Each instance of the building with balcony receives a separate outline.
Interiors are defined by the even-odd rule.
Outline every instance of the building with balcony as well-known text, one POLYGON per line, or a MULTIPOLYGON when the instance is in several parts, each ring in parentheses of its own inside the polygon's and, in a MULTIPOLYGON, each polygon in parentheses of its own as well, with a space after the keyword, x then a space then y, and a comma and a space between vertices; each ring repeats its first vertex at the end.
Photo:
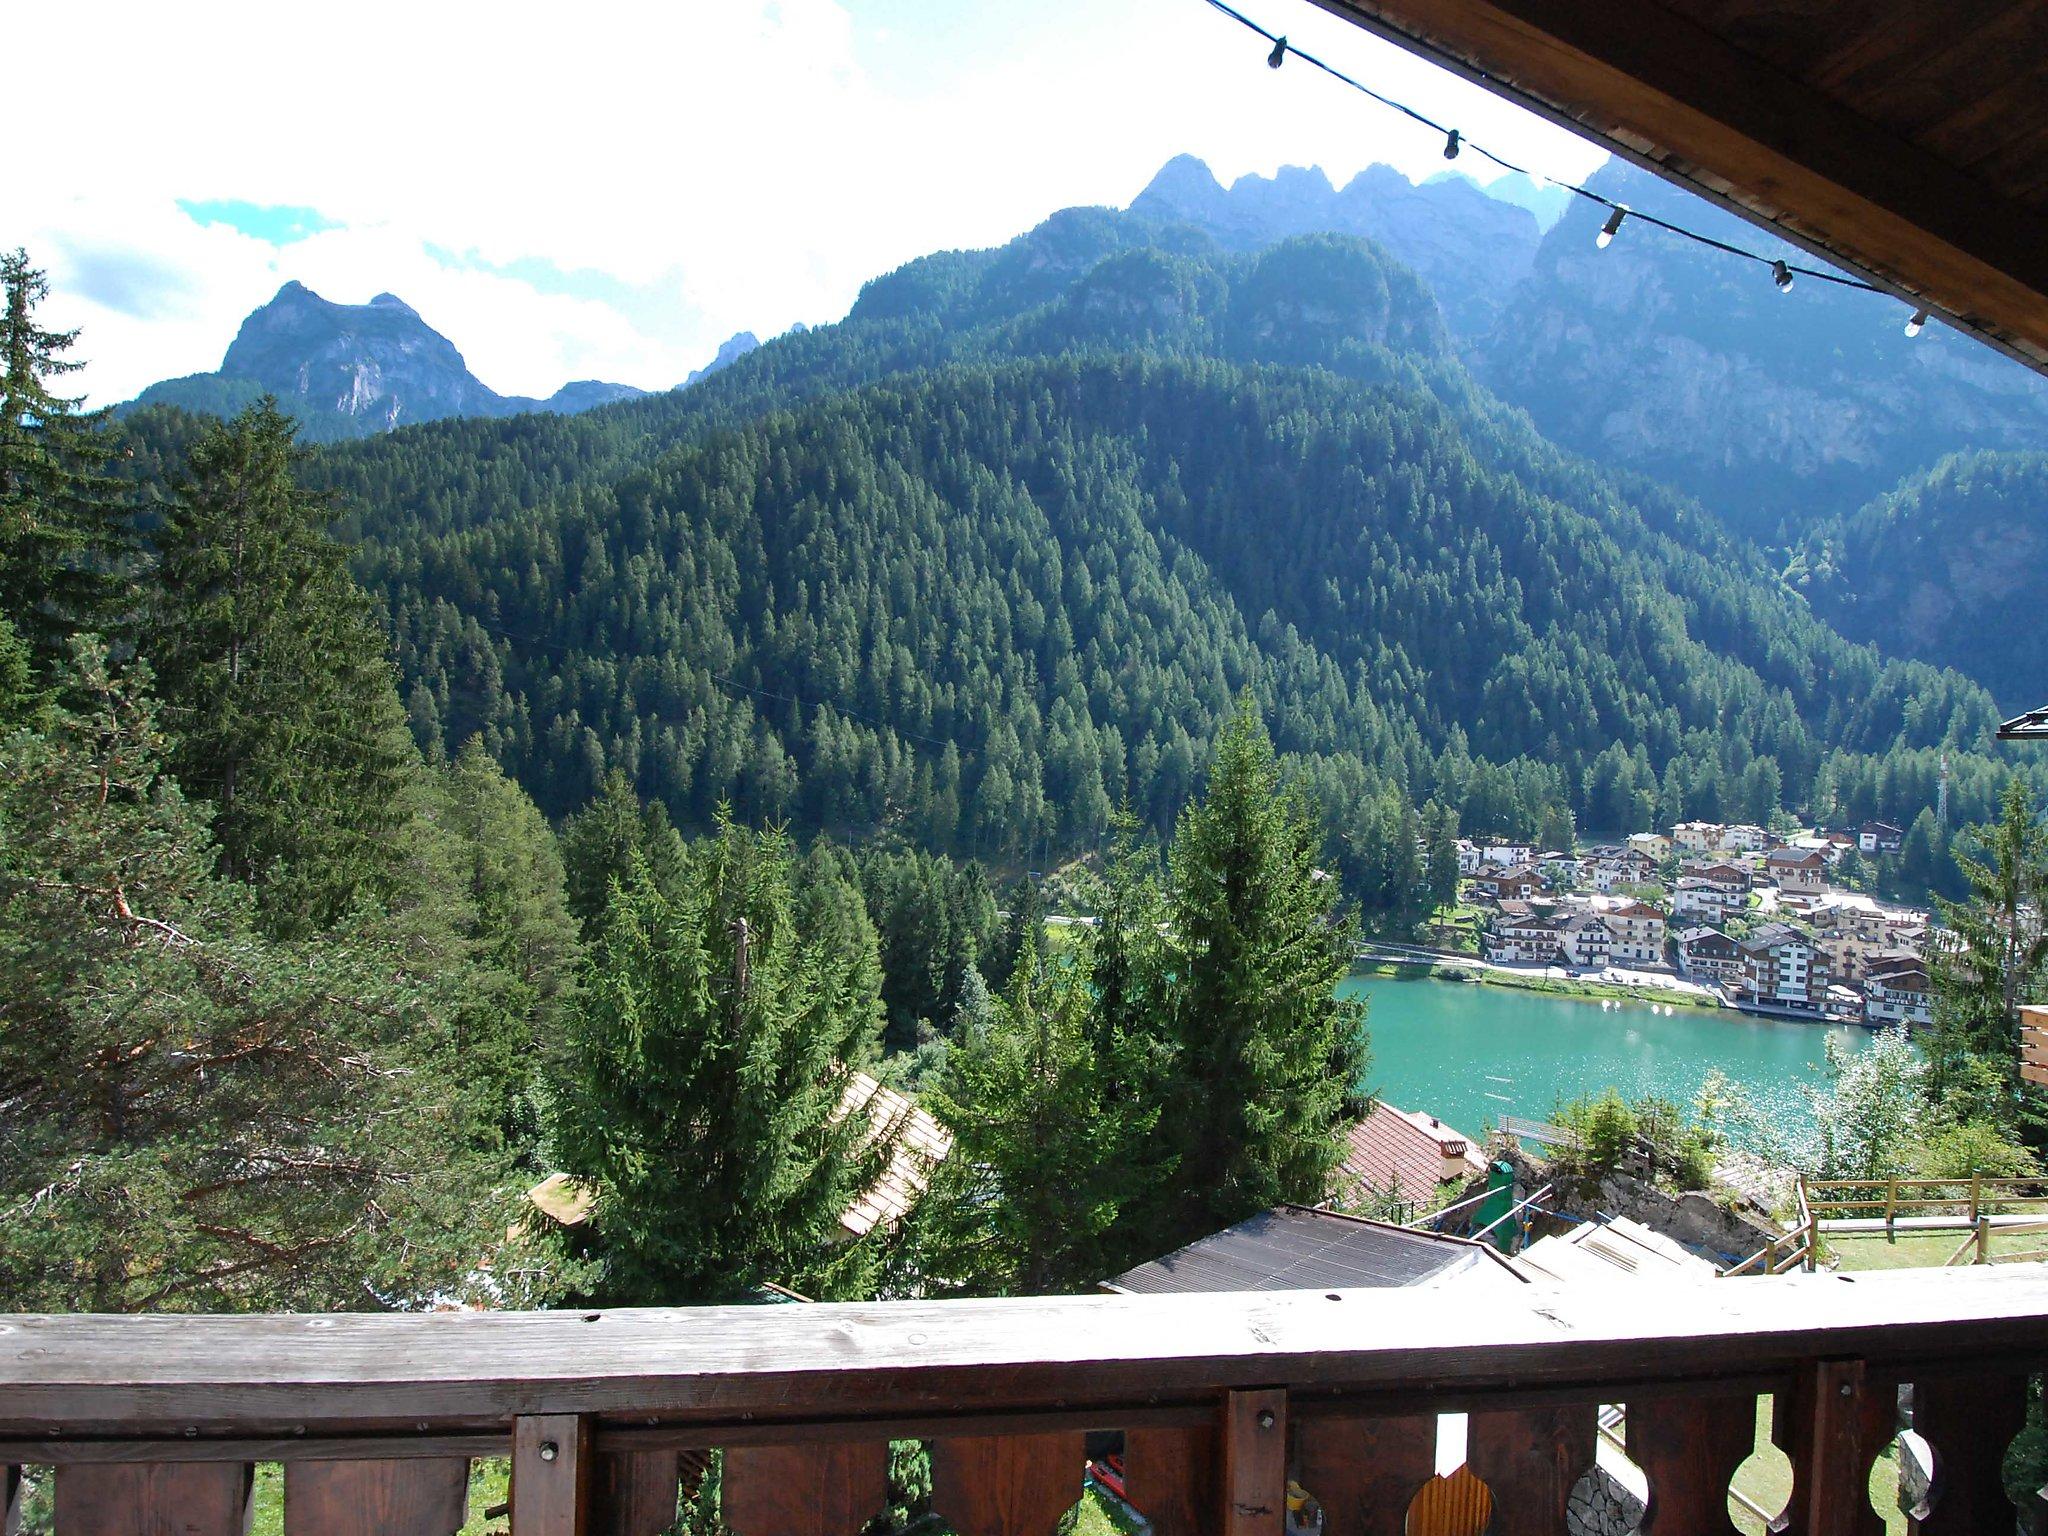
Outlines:
POLYGON ((1819 1014, 1824 1010, 1830 978, 1824 962, 1810 936, 1785 923, 1764 924, 1740 941, 1741 961, 1733 986, 1739 1001, 1759 1008, 1819 1014))

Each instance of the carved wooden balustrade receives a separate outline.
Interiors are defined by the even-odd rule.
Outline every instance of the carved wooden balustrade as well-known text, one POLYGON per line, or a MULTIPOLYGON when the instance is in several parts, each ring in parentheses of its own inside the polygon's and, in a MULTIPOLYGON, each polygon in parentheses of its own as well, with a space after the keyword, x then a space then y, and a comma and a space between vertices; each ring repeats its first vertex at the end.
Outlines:
POLYGON ((1650 1487, 1641 1530, 1663 1536, 1729 1531, 1729 1478, 1755 1447, 1757 1395, 1775 1394, 1777 1439, 1795 1470, 1784 1530, 1818 1536, 1882 1531, 1866 1493, 1871 1463, 1896 1432, 1900 1385, 1936 1458, 1932 1499, 1912 1529, 1973 1536, 2014 1529, 1999 1462, 2023 1415, 2028 1373, 2048 1358, 2048 1267, 2024 1267, 1473 1293, 1386 1290, 512 1314, 260 1316, 0 1316, 0 1463, 11 1494, 21 1466, 52 1467, 58 1536, 223 1536, 246 1527, 254 1463, 282 1462, 288 1536, 445 1536, 459 1525, 470 1458, 510 1456, 514 1536, 653 1535, 670 1521, 685 1453, 722 1447, 724 1517, 738 1536, 850 1536, 884 1505, 888 1441, 920 1437, 931 1444, 936 1512, 963 1536, 1047 1536, 1081 1493, 1084 1431, 1123 1430, 1129 1495, 1159 1535, 1280 1533, 1290 1474, 1321 1501, 1328 1536, 1402 1531, 1411 1499, 1432 1478, 1437 1413, 1467 1413, 1467 1467, 1490 1487, 1496 1536, 1563 1531, 1567 1497, 1594 1461, 1597 1404, 1625 1403, 1627 1448, 1650 1487))

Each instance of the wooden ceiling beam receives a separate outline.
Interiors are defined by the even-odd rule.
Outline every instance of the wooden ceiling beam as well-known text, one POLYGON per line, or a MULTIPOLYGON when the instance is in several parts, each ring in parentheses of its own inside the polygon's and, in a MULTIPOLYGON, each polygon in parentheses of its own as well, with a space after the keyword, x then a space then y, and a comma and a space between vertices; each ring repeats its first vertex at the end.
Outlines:
POLYGON ((1323 8, 1420 54, 1721 203, 1779 235, 1940 311, 1945 318, 2041 371, 2048 372, 2048 219, 1998 195, 1971 175, 1652 0, 1315 0, 1323 8))

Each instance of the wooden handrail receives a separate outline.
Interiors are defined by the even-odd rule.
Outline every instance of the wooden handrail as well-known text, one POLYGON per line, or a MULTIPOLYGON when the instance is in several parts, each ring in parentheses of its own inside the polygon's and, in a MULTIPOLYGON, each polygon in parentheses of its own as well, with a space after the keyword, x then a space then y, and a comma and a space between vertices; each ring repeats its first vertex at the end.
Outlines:
POLYGON ((1328 1536, 1385 1529, 1432 1472, 1436 1414, 1469 1411, 1468 1466, 1526 1531, 1561 1531, 1570 1487, 1591 1465, 1597 1404, 1629 1403, 1629 1445, 1675 1531, 1702 1525, 1753 1442, 1758 1392, 1779 1394, 1779 1424, 1805 1498, 1861 1498, 1879 1426, 1889 1437, 1897 1385, 1911 1382, 1947 1488, 1925 1533, 1968 1530, 1997 1494, 1998 1459, 2024 1411, 2026 1374, 2048 1360, 2048 1266, 2028 1264, 1950 1271, 1760 1277, 1738 1286, 1507 1286, 1490 1291, 1404 1289, 541 1313, 291 1316, 0 1316, 0 1467, 57 1466, 57 1535, 157 1528, 135 1512, 173 1510, 199 1536, 229 1532, 253 1462, 286 1463, 286 1536, 342 1536, 367 1507, 392 1512, 384 1529, 445 1536, 470 1456, 512 1456, 512 1536, 660 1531, 673 1513, 682 1450, 724 1449, 726 1516, 739 1536, 851 1536, 882 1501, 889 1438, 932 1440, 938 1513, 965 1536, 1043 1536, 1079 1494, 1083 1430, 1125 1431, 1132 1497, 1162 1535, 1279 1536, 1287 1477, 1303 1477, 1329 1516, 1328 1536))

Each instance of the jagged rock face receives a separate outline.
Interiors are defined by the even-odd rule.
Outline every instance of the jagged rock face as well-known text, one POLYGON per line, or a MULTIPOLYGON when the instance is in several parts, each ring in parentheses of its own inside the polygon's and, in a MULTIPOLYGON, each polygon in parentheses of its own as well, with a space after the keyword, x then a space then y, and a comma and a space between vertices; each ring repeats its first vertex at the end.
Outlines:
POLYGON ((167 403, 204 414, 227 414, 266 392, 300 419, 301 438, 315 441, 364 436, 409 424, 456 416, 503 416, 538 410, 569 414, 647 393, 635 387, 592 380, 569 383, 546 400, 496 394, 470 372, 458 349, 394 294, 380 294, 364 305, 334 304, 293 280, 243 322, 217 373, 193 375, 152 385, 133 404, 167 403))
POLYGON ((289 283, 268 303, 248 316, 222 362, 221 374, 255 382, 287 401, 298 398, 317 408, 342 412, 386 428, 445 415, 500 415, 504 401, 473 377, 456 347, 396 296, 382 293, 365 305, 342 305, 325 300, 295 281, 289 283))
POLYGON ((2048 454, 1979 451, 1951 456, 1844 518, 1830 519, 1811 533, 1787 572, 1822 617, 1850 638, 1871 641, 1891 653, 1958 668, 1985 684, 2008 713, 2048 699, 2048 636, 2038 622, 2039 595, 2048 581, 2048 454))
POLYGON ((703 367, 692 371, 679 387, 686 387, 728 366, 739 358, 757 349, 761 343, 752 331, 742 331, 729 338, 720 345, 713 359, 703 367))
POLYGON ((536 408, 564 414, 574 414, 603 405, 645 396, 649 392, 632 386, 586 379, 566 384, 536 408))
MULTIPOLYGON (((1937 325, 1910 341, 1901 334, 1907 311, 1894 301, 1805 278, 1781 295, 1765 269, 1633 221, 1602 251, 1594 242, 1606 210, 1580 199, 1545 237, 1527 280, 1473 356, 1475 371, 1504 398, 1528 410, 1546 436, 1598 458, 1656 475, 1698 495, 1740 532, 1769 540, 1792 540, 1821 517, 1849 509, 1941 455, 1967 446, 2038 447, 2048 429, 2048 382, 1937 325)), ((1596 175, 1595 185, 1609 196, 1755 251, 1814 266, 1812 258, 1632 167, 1613 162, 1596 175)))
POLYGON ((1319 168, 1283 167, 1274 177, 1244 176, 1224 190, 1201 160, 1184 154, 1169 162, 1130 205, 1133 212, 1196 226, 1229 248, 1252 249, 1305 233, 1340 233, 1371 239, 1427 281, 1455 334, 1474 337, 1490 326, 1532 262, 1541 237, 1536 217, 1527 209, 1493 197, 1465 178, 1442 179, 1416 186, 1388 165, 1369 166, 1339 191, 1319 168))

